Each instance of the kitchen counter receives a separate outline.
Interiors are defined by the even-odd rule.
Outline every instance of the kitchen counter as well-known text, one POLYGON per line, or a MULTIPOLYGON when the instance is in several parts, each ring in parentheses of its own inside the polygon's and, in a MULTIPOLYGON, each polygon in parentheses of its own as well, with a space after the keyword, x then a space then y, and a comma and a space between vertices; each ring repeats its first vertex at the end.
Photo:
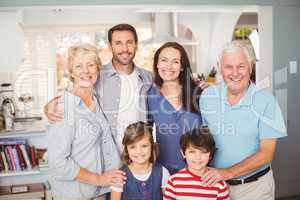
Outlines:
POLYGON ((5 138, 27 137, 36 136, 46 135, 46 133, 45 122, 42 120, 33 120, 35 121, 23 122, 15 122, 14 125, 14 129, 10 131, 4 131, 6 130, 0 131, 0 139, 5 138))

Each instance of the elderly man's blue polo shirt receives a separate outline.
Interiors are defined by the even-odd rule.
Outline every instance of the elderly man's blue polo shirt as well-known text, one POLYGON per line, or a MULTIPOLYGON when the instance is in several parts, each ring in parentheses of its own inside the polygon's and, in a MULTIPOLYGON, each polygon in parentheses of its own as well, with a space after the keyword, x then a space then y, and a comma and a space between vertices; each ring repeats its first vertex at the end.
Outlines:
POLYGON ((196 128, 200 128, 202 124, 202 119, 200 113, 195 113, 186 111, 182 109, 176 110, 169 102, 160 92, 156 86, 153 86, 148 92, 148 98, 147 96, 148 105, 148 109, 150 120, 155 123, 156 127, 156 137, 159 148, 159 154, 158 161, 168 169, 171 174, 185 167, 185 163, 183 158, 180 152, 180 143, 179 145, 180 137, 187 131, 196 128))
MULTIPOLYGON (((227 88, 224 83, 223 83, 207 88, 202 94, 200 100, 200 108, 203 119, 203 123, 208 126, 214 137, 218 149, 211 165, 218 168, 226 168, 238 163, 257 152, 260 146, 260 141, 264 139, 277 138, 286 136, 286 129, 280 108, 274 97, 270 94, 262 90, 258 90, 254 84, 251 83, 246 93, 239 103, 234 105, 230 105, 227 100, 227 88)), ((266 167, 265 165, 262 169, 266 167)))

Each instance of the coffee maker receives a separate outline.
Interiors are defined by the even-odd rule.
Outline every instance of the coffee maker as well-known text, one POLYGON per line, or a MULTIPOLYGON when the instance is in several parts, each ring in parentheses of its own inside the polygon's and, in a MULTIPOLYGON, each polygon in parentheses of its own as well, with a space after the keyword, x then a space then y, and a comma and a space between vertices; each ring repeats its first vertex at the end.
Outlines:
POLYGON ((16 108, 13 96, 14 95, 12 87, 13 86, 9 83, 2 83, 0 87, 1 87, 0 94, 1 100, 0 102, 2 115, 4 116, 5 129, 8 130, 9 130, 13 129, 14 119, 16 115, 16 108))

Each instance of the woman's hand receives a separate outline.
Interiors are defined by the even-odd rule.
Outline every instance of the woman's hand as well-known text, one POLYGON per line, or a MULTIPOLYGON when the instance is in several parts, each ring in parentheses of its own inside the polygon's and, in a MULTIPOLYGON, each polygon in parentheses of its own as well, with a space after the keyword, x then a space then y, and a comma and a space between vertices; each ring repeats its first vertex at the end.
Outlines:
POLYGON ((125 172, 124 172, 120 170, 109 170, 111 171, 107 171, 100 175, 99 176, 97 181, 97 185, 102 186, 114 186, 118 187, 122 186, 125 182, 126 179, 125 172))
POLYGON ((59 100, 61 96, 56 96, 58 97, 55 97, 49 102, 44 106, 44 113, 48 119, 49 122, 51 123, 55 123, 61 121, 63 117, 63 112, 60 110, 58 110, 58 100, 59 100))

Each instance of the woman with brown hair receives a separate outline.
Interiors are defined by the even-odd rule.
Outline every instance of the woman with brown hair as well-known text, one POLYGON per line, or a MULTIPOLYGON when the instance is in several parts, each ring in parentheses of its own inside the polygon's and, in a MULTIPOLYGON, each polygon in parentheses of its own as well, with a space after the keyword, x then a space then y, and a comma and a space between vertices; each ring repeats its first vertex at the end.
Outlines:
POLYGON ((192 73, 189 60, 186 52, 182 46, 175 42, 167 42, 157 50, 154 56, 153 69, 154 67, 154 83, 152 87, 148 92, 148 103, 149 121, 156 124, 156 139, 160 150, 158 161, 170 171, 171 175, 172 174, 185 167, 185 163, 180 153, 180 146, 179 144, 180 136, 188 130, 201 127, 202 123, 201 115, 198 108, 197 103, 202 90, 194 81, 192 77, 192 73))

